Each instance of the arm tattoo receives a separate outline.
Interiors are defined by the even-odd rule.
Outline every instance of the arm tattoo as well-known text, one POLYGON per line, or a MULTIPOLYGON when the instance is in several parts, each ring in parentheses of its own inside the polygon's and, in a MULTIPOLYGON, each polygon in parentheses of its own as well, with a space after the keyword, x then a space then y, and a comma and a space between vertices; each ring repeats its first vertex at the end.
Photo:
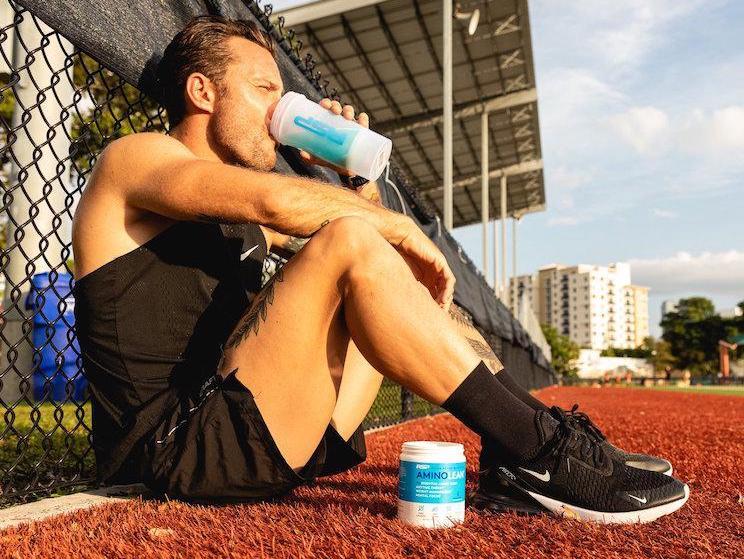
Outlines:
POLYGON ((228 220, 219 216, 211 216, 200 212, 197 216, 197 220, 203 222, 207 223, 218 224, 233 225, 238 223, 234 221, 228 220))
POLYGON ((380 196, 379 189, 377 182, 369 182, 361 187, 357 192, 360 196, 377 205, 380 206, 382 205, 380 196))
POLYGON ((497 373, 503 369, 503 366, 496 356, 492 349, 487 345, 479 340, 467 337, 466 338, 476 353, 486 364, 490 368, 492 373, 497 373))
POLYGON ((279 267, 275 273, 266 285, 254 298, 249 308, 240 320, 224 347, 227 349, 237 347, 247 338, 252 330, 257 336, 261 322, 266 320, 269 305, 274 302, 274 290, 276 283, 283 281, 283 269, 279 267))
POLYGON ((323 221, 316 231, 313 232, 313 234, 317 233, 321 229, 329 223, 330 223, 330 220, 326 219, 327 220, 323 221))

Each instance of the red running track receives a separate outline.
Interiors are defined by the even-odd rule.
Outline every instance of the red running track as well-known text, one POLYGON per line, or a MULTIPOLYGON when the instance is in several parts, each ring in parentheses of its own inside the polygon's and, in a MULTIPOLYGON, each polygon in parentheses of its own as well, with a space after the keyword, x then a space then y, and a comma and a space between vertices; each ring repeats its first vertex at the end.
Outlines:
POLYGON ((136 502, 108 505, 0 532, 0 556, 25 558, 152 557, 255 557, 372 558, 417 557, 450 559, 463 557, 594 558, 666 557, 743 558, 744 550, 744 398, 620 388, 548 388, 538 394, 545 402, 566 407, 578 401, 612 440, 629 450, 651 452, 671 459, 677 475, 691 486, 691 498, 683 509, 650 525, 602 526, 549 517, 487 516, 468 510, 464 526, 436 531, 407 527, 394 518, 398 456, 401 442, 418 439, 461 441, 466 445, 469 483, 472 489, 477 465, 478 440, 449 415, 420 420, 368 435, 369 461, 355 471, 321 481, 316 486, 301 488, 280 503, 219 507, 198 507, 175 502, 136 502))

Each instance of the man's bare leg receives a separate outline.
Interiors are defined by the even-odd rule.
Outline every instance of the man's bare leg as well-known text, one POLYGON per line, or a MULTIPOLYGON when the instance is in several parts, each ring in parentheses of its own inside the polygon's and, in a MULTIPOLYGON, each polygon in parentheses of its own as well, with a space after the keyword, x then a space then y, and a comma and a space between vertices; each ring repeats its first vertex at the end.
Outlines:
POLYGON ((457 332, 452 322, 432 298, 428 290, 416 280, 402 257, 366 221, 356 218, 344 218, 333 221, 318 232, 297 255, 290 260, 255 300, 226 343, 221 372, 238 368, 237 378, 250 389, 280 451, 292 467, 302 467, 314 451, 333 415, 338 395, 334 378, 342 374, 349 334, 365 359, 377 370, 432 402, 441 404, 480 361, 474 350, 457 332))
POLYGON ((338 391, 336 404, 332 414, 331 423, 344 440, 348 440, 363 421, 372 405, 379 391, 380 386, 384 377, 367 361, 353 342, 350 338, 340 386, 338 391))
MULTIPOLYGON (((355 345, 354 341, 350 339, 343 371, 342 382, 331 422, 346 441, 351 436, 365 418, 374 401, 384 377, 371 366, 355 345)), ((503 366, 487 342, 474 326, 472 322, 457 305, 453 304, 450 309, 449 314, 459 334, 465 339, 494 374, 503 372, 503 366)))

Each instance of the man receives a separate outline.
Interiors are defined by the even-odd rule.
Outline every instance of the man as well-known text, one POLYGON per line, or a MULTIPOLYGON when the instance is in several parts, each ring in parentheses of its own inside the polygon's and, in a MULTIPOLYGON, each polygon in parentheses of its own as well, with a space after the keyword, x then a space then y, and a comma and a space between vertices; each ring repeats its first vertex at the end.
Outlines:
MULTIPOLYGON (((518 387, 507 374, 481 340, 469 341, 447 312, 453 301, 454 278, 443 255, 409 218, 388 210, 351 191, 313 180, 275 174, 276 144, 267 131, 272 112, 284 89, 270 38, 251 23, 202 16, 193 20, 170 43, 158 68, 171 127, 169 136, 145 132, 119 139, 105 149, 95 167, 74 218, 73 241, 78 279, 75 287, 77 328, 94 405, 94 440, 100 480, 107 482, 141 479, 154 489, 185 500, 205 502, 266 499, 313 479, 348 469, 365 459, 364 439, 360 427, 384 375, 452 413, 483 438, 478 505, 496 510, 546 510, 606 521, 650 520, 679 508, 687 498, 687 486, 652 469, 666 469, 666 461, 636 455, 637 468, 628 466, 628 456, 608 444, 584 415, 549 409, 518 387), (262 289, 248 262, 289 244, 292 237, 310 239, 262 289)), ((354 120, 354 108, 324 99, 323 107, 354 120)), ((368 126, 367 115, 359 114, 357 122, 368 126)))

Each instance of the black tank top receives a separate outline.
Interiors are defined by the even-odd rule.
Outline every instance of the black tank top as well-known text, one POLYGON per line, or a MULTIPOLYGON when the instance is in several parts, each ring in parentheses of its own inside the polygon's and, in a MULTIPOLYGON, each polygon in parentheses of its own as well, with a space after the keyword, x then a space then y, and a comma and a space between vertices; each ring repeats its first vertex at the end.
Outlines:
POLYGON ((220 349, 243 313, 251 297, 260 290, 262 266, 267 250, 263 234, 256 224, 224 225, 182 221, 174 224, 141 246, 116 258, 77 281, 74 285, 76 330, 81 349, 83 370, 89 382, 93 415, 93 441, 99 481, 126 483, 143 476, 134 466, 147 438, 174 406, 185 399, 191 399, 204 381, 215 373, 220 356, 220 349))

